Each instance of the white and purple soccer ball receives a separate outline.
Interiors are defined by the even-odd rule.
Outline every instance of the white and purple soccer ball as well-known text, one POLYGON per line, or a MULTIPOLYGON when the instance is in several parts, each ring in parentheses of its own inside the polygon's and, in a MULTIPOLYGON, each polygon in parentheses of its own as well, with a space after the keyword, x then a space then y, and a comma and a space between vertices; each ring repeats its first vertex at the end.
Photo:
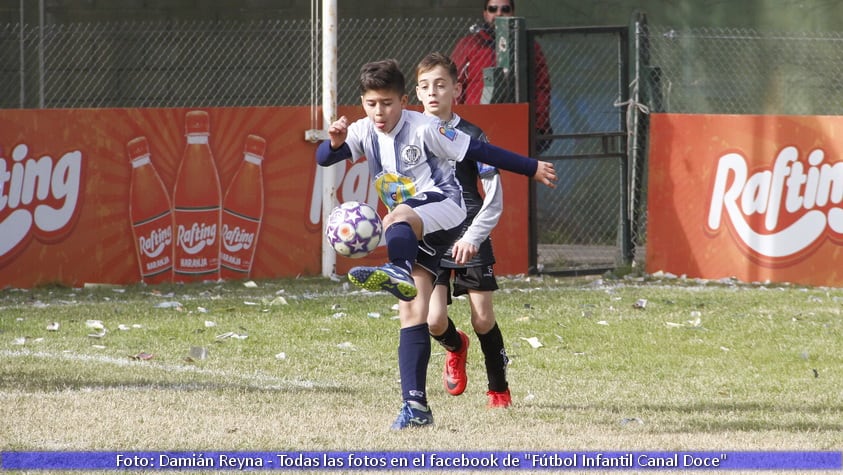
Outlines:
POLYGON ((328 242, 338 254, 351 258, 361 258, 375 250, 381 240, 382 232, 382 222, 375 209, 366 203, 354 201, 347 201, 333 209, 328 218, 325 233, 328 242))

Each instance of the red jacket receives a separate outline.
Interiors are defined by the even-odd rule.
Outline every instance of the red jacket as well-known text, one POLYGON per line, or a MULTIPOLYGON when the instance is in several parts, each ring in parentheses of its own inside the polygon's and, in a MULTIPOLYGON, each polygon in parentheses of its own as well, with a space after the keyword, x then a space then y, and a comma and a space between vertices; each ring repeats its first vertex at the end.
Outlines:
MULTIPOLYGON (((458 69, 458 79, 464 89, 461 96, 457 99, 458 103, 471 104, 480 104, 483 90, 483 70, 488 67, 493 67, 497 65, 494 45, 494 35, 486 29, 481 29, 477 32, 466 36, 458 41, 451 56, 458 69)), ((538 43, 535 46, 536 68, 536 128, 539 133, 551 133, 549 112, 550 106, 550 78, 545 57, 538 43)))

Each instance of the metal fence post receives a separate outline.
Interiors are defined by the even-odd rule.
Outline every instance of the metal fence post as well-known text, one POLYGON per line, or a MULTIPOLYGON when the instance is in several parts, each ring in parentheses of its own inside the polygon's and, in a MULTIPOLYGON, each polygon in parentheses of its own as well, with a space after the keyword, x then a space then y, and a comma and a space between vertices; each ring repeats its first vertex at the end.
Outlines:
POLYGON ((38 76, 39 98, 39 108, 43 109, 45 106, 45 83, 46 77, 44 55, 44 30, 45 26, 44 21, 44 0, 39 0, 39 30, 38 63, 39 78, 38 76))
POLYGON ((25 13, 24 0, 20 0, 20 8, 19 17, 20 21, 19 28, 19 57, 20 63, 19 67, 20 75, 19 93, 20 101, 19 107, 24 109, 26 96, 25 91, 25 66, 26 62, 25 57, 26 50, 25 45, 25 13))
MULTIPOLYGON (((322 92, 323 110, 323 128, 327 134, 328 129, 337 116, 337 63, 338 54, 337 45, 337 31, 338 21, 337 0, 323 0, 322 25, 322 77, 323 88, 322 92)), ((336 200, 336 177, 338 165, 322 168, 322 221, 323 231, 336 200)), ((327 277, 335 274, 336 254, 332 247, 323 238, 322 243, 322 275, 327 277)))

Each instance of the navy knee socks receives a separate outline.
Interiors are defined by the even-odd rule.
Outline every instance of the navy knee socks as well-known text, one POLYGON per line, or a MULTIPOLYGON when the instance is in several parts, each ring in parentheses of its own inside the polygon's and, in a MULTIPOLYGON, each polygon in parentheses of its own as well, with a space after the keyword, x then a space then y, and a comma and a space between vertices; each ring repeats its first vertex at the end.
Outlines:
POLYGON ((402 396, 404 400, 413 400, 426 405, 426 377, 431 351, 429 331, 427 323, 426 323, 400 329, 398 352, 399 367, 401 380, 402 396))
POLYGON ((418 241, 412 228, 408 222, 396 222, 387 228, 384 235, 390 262, 412 273, 413 264, 416 259, 418 251, 418 241))

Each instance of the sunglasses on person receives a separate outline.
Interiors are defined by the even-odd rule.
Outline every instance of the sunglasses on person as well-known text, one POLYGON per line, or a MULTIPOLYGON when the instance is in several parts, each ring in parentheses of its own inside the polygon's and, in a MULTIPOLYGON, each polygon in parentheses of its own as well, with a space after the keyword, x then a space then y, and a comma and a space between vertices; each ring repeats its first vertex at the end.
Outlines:
POLYGON ((500 8, 501 13, 506 14, 511 13, 512 9, 513 8, 509 5, 504 5, 500 6, 496 5, 488 5, 486 8, 487 12, 491 14, 495 14, 497 13, 499 8, 500 8))

